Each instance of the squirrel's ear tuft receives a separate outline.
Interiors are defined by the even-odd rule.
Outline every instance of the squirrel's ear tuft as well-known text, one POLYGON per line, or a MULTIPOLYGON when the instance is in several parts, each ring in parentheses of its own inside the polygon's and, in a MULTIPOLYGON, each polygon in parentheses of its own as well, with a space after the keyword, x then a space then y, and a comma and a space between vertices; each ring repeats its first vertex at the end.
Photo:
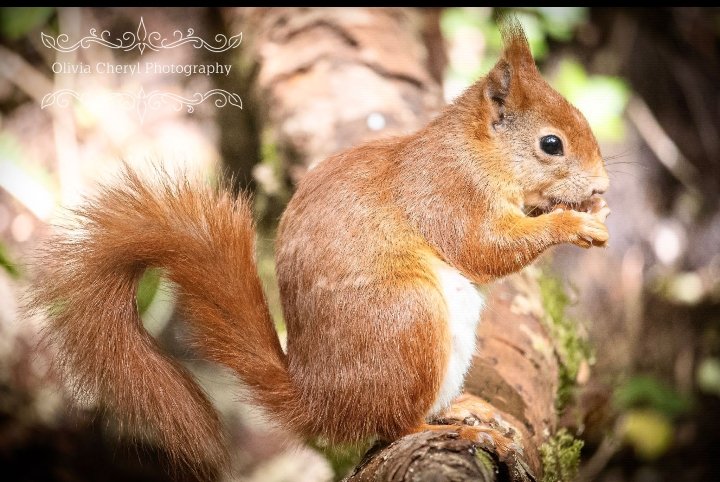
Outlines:
POLYGON ((520 22, 513 16, 506 16, 500 21, 504 47, 503 54, 492 70, 488 73, 485 84, 485 96, 491 102, 493 114, 492 123, 493 127, 497 129, 505 125, 506 115, 506 106, 510 109, 518 108, 527 102, 528 96, 533 94, 527 91, 527 87, 523 79, 539 75, 526 38, 520 22))
POLYGON ((503 53, 503 58, 509 62, 519 73, 524 72, 528 73, 532 72, 536 72, 536 67, 528 42, 521 24, 515 16, 506 16, 500 22, 500 28, 504 46, 503 53))

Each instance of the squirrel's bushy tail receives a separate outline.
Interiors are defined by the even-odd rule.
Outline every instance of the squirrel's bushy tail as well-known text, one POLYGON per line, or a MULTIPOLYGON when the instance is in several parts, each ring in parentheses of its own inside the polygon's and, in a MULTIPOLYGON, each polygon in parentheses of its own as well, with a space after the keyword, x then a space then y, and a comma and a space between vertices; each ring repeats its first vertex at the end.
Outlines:
POLYGON ((166 173, 158 172, 158 181, 149 186, 134 172, 126 167, 119 185, 105 187, 76 212, 74 223, 56 232, 45 244, 38 259, 38 272, 29 292, 29 307, 47 315, 49 340, 57 345, 62 373, 66 373, 80 396, 92 397, 133 430, 149 430, 168 452, 176 464, 183 464, 200 474, 220 468, 227 458, 218 416, 199 386, 181 366, 161 353, 154 339, 144 329, 137 311, 135 295, 139 278, 148 267, 164 268, 167 277, 177 285, 179 303, 192 329, 193 342, 207 358, 233 369, 251 390, 254 401, 290 427, 296 422, 294 404, 297 399, 256 270, 254 259, 254 228, 248 199, 184 180, 174 182, 166 173))

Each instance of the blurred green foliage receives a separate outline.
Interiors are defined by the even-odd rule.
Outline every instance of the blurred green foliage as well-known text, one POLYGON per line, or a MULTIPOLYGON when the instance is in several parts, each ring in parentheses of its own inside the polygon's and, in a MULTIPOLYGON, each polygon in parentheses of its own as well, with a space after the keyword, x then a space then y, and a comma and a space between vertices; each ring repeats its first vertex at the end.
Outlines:
MULTIPOLYGON (((502 52, 502 41, 497 23, 503 15, 514 15, 521 23, 536 61, 542 62, 549 57, 551 42, 570 42, 580 24, 587 20, 587 7, 528 7, 516 9, 496 9, 484 8, 448 8, 444 10, 441 19, 441 29, 445 37, 466 53, 457 58, 451 53, 445 80, 467 87, 491 69, 502 52), (469 44, 477 44, 474 49, 469 44)), ((624 134, 623 112, 629 98, 630 90, 625 82, 616 77, 589 75, 583 65, 566 57, 561 59, 551 80, 554 87, 583 112, 598 138, 602 140, 620 140, 624 134)))
POLYGON ((489 70, 494 64, 502 51, 502 41, 498 26, 498 20, 504 15, 514 15, 523 26, 532 52, 536 60, 543 60, 549 52, 549 40, 567 41, 571 40, 575 28, 587 18, 587 7, 528 7, 520 9, 494 9, 487 7, 455 7, 444 9, 440 21, 441 30, 445 38, 454 39, 477 38, 484 42, 484 54, 471 69, 463 69, 468 65, 450 65, 448 75, 458 75, 464 78, 468 85, 489 70), (471 35, 475 32, 481 35, 471 35))
POLYGON ((11 261, 10 257, 4 244, 0 240, 0 267, 12 278, 16 279, 20 277, 20 273, 15 263, 11 261))
POLYGON ((660 412, 649 409, 633 409, 624 414, 621 425, 620 432, 625 442, 632 446, 637 456, 647 460, 656 459, 666 453, 671 446, 673 441, 674 428, 667 416, 660 412))
POLYGON ((577 26, 587 20, 588 11, 587 7, 528 7, 527 10, 536 14, 544 32, 552 39, 565 42, 570 41, 577 26))
POLYGON ((630 378, 616 389, 614 396, 614 402, 617 408, 624 410, 635 408, 650 408, 671 418, 675 418, 688 412, 692 407, 691 399, 681 394, 666 384, 651 376, 639 375, 630 378))
POLYGON ((553 338, 557 343, 557 350, 560 363, 559 370, 559 386, 556 401, 557 410, 562 410, 571 398, 581 364, 585 361, 591 363, 591 351, 588 341, 578 333, 578 321, 567 316, 566 309, 569 303, 569 298, 560 279, 544 271, 539 280, 541 296, 546 315, 547 325, 553 338))
POLYGON ((54 12, 55 7, 2 7, 0 10, 0 35, 11 40, 16 40, 26 35, 32 31, 46 24, 54 12))
POLYGON ((651 288, 656 294, 666 299, 675 304, 681 305, 692 306, 698 305, 703 299, 706 294, 701 276, 696 271, 671 271, 656 277, 653 281, 651 288))
POLYGON ((257 257, 257 267, 259 276, 263 285, 271 315, 275 323, 278 333, 281 338, 285 336, 286 332, 275 269, 274 248, 275 231, 258 227, 256 247, 257 257))
POLYGON ((673 421, 678 417, 688 412, 692 407, 692 400, 688 397, 681 394, 654 377, 641 375, 630 378, 617 389, 614 395, 614 403, 623 413, 619 432, 624 441, 632 446, 638 456, 647 460, 656 459, 666 453, 672 444, 674 432, 673 421))
MULTIPOLYGON (((478 43, 485 42, 484 47, 488 50, 500 51, 502 44, 500 34, 491 17, 492 10, 488 8, 448 8, 443 10, 440 20, 440 27, 444 37, 452 43, 464 44, 468 42, 478 43)), ((489 54, 483 55, 474 55, 465 57, 460 61, 454 60, 452 53, 445 75, 447 80, 455 80, 467 86, 490 69, 497 59, 489 54)))
POLYGON ((698 387, 704 392, 718 396, 720 396, 720 358, 709 357, 702 360, 698 366, 696 376, 698 387))
POLYGON ((19 164, 22 160, 24 155, 23 147, 16 137, 7 132, 2 132, 0 135, 0 159, 4 162, 12 161, 19 164))
MULTIPOLYGON (((261 179, 258 183, 258 189, 254 198, 254 209, 256 217, 262 221, 268 221, 268 225, 272 226, 276 223, 277 219, 267 219, 272 211, 273 196, 277 194, 272 181, 277 181, 282 175, 283 167, 282 159, 278 151, 276 143, 269 132, 265 131, 262 135, 260 168, 264 169, 268 176, 269 180, 264 182, 261 179)), ((259 176, 255 175, 256 179, 259 176)))
POLYGON ((171 318, 175 307, 175 292, 172 284, 168 279, 164 270, 157 268, 148 268, 143 274, 138 282, 136 294, 136 305, 144 326, 148 333, 157 338, 163 332, 171 318))
POLYGON ((285 333, 285 327, 275 270, 274 243, 278 221, 281 214, 290 198, 291 193, 284 181, 285 165, 279 152, 272 132, 268 128, 262 132, 261 155, 261 163, 255 168, 254 176, 257 181, 258 186, 253 199, 254 218, 259 220, 257 228, 257 264, 258 272, 264 287, 270 311, 282 339, 285 333))
POLYGON ((584 441, 574 438, 565 428, 561 428, 556 434, 540 446, 540 453, 543 465, 543 482, 564 482, 574 480, 578 471, 581 451, 584 445, 584 441))
POLYGON ((161 280, 162 270, 155 268, 150 268, 145 271, 139 281, 136 296, 136 300, 138 311, 142 317, 146 312, 157 295, 161 280))
POLYGON ((621 140, 624 134, 624 126, 622 115, 630 96, 630 89, 621 78, 588 74, 582 65, 575 61, 563 58, 553 79, 553 86, 583 113, 592 127, 595 134, 599 139, 614 140, 621 140))
POLYGON ((252 172, 257 188, 254 194, 253 203, 254 212, 261 229, 275 230, 280 217, 291 196, 291 190, 286 181, 287 179, 286 166, 282 156, 278 151, 276 142, 271 134, 263 134, 263 141, 261 145, 261 158, 259 163, 254 167, 252 172))
POLYGON ((374 441, 370 440, 360 441, 354 444, 330 444, 323 440, 316 439, 309 441, 310 445, 321 453, 328 461, 334 473, 334 480, 340 481, 347 477, 350 473, 360 462, 367 451, 371 449, 374 441))
POLYGON ((40 187, 52 196, 56 196, 58 179, 50 171, 39 163, 31 162, 27 162, 31 155, 23 144, 16 136, 9 132, 5 131, 0 131, 0 174, 3 174, 3 164, 10 165, 27 174, 28 178, 33 180, 39 188, 40 187))

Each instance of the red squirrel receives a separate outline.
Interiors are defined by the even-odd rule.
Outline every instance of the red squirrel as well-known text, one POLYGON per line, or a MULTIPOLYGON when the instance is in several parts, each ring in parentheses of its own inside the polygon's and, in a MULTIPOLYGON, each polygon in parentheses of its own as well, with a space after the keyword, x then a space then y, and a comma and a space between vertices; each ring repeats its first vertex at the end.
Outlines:
MULTIPOLYGON (((304 437, 342 443, 376 438, 389 441, 423 429, 460 394, 475 346, 475 332, 485 300, 475 287, 524 268, 552 245, 603 246, 609 238, 604 222, 609 210, 600 196, 608 187, 608 179, 596 140, 584 116, 544 81, 537 69, 518 21, 508 20, 503 28, 504 50, 496 65, 428 124, 414 134, 371 142, 334 155, 310 170, 300 182, 281 219, 276 246, 277 275, 287 330, 287 350, 281 348, 254 263, 254 230, 249 199, 197 183, 172 181, 165 175, 150 183, 128 169, 118 185, 107 186, 77 210, 77 222, 46 241, 37 279, 31 287, 31 306, 47 315, 49 336, 57 344, 59 363, 80 395, 93 398, 131 427, 149 428, 177 463, 199 470, 221 467, 227 456, 218 416, 206 396, 185 369, 162 353, 153 338, 144 330, 134 302, 139 278, 148 267, 162 267, 178 288, 179 302, 192 329, 193 345, 207 358, 232 369, 270 419, 304 437)), ((465 426, 460 436, 479 439, 481 429, 465 426)))

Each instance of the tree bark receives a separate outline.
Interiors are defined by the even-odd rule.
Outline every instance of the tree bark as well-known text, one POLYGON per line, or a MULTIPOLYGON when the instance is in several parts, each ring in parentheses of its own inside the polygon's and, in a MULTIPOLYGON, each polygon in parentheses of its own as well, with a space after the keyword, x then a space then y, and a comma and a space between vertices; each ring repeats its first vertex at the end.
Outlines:
POLYGON ((258 100, 263 104, 266 123, 274 130, 279 151, 293 182, 297 182, 308 167, 347 147, 383 135, 403 134, 422 126, 442 104, 440 84, 429 72, 428 63, 433 62, 422 42, 423 15, 411 10, 396 9, 340 8, 317 9, 299 8, 261 9, 242 10, 237 18, 245 34, 244 42, 251 61, 257 64, 256 90, 258 100))
MULTIPOLYGON (((246 54, 256 66, 255 88, 266 109, 261 116, 276 134, 277 146, 293 182, 297 182, 308 167, 338 151, 368 139, 413 131, 428 121, 443 104, 438 75, 438 45, 428 48, 423 39, 437 39, 437 13, 405 9, 321 9, 284 8, 228 11, 231 21, 239 22, 245 34, 246 54)), ((460 439, 455 431, 425 432, 407 436, 386 447, 375 446, 347 480, 536 480, 542 473, 538 447, 556 430, 557 417, 554 406, 558 384, 558 365, 554 343, 543 324, 545 316, 534 271, 529 270, 494 285, 477 334, 479 343, 473 367, 466 380, 466 391, 479 397, 463 404, 452 406, 456 416, 451 422, 485 426, 489 432, 510 441, 507 451, 490 443, 476 444, 460 439)))

